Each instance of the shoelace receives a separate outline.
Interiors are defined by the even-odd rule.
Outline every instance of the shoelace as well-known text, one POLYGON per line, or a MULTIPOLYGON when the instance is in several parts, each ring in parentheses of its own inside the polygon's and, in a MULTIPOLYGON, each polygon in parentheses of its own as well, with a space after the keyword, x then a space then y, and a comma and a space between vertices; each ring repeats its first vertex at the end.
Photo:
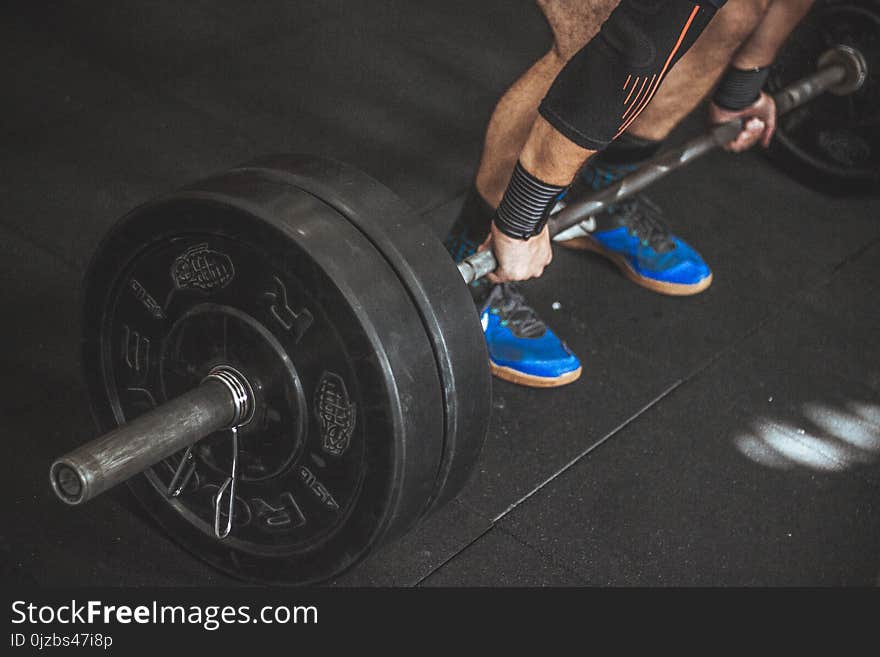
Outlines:
POLYGON ((496 311, 502 322, 518 337, 532 338, 539 337, 546 331, 546 325, 538 316, 535 310, 530 307, 521 293, 509 284, 498 285, 501 290, 495 303, 490 302, 491 308, 496 311))
POLYGON ((664 253, 674 248, 675 244, 666 226, 660 218, 662 214, 661 209, 644 196, 639 196, 634 199, 620 202, 620 222, 630 229, 632 233, 646 245, 650 246, 659 253, 664 253))

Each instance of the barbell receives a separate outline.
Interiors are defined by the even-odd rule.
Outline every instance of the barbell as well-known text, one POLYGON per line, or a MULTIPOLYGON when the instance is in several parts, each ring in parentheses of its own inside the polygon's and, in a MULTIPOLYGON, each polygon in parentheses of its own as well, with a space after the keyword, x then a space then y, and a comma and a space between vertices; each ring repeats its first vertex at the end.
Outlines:
MULTIPOLYGON (((401 534, 462 489, 482 447, 491 411, 490 378, 485 342, 467 285, 496 268, 491 251, 479 252, 456 267, 442 245, 390 190, 348 165, 313 156, 277 155, 262 157, 137 208, 114 225, 94 253, 85 281, 82 349, 87 384, 97 425, 108 433, 56 459, 50 467, 50 485, 59 499, 73 507, 124 481, 174 540, 218 568, 243 579, 304 584, 326 580, 351 567, 388 539, 401 534)), ((603 192, 569 202, 549 223, 556 239, 582 234, 582 221, 731 139, 741 127, 732 121, 662 156, 603 192)), ((853 47, 839 46, 824 53, 816 71, 774 95, 782 114, 825 92, 850 94, 860 90, 869 74, 864 57, 853 47)))

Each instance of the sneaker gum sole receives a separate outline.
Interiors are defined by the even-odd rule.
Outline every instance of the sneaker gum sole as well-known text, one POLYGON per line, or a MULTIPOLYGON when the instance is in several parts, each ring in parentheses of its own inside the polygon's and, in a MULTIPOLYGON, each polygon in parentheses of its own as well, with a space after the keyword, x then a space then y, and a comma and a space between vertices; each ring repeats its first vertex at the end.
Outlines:
POLYGON ((543 377, 525 374, 507 367, 497 365, 490 360, 490 366, 492 374, 498 378, 519 385, 530 387, 543 388, 558 387, 566 385, 575 381, 581 376, 582 371, 582 367, 578 367, 578 369, 564 374, 558 377, 543 377))
POLYGON ((662 294, 674 296, 688 296, 700 293, 711 285, 713 278, 712 274, 694 284, 681 284, 658 281, 642 276, 634 270, 623 256, 609 251, 591 237, 585 236, 559 242, 561 246, 575 250, 584 250, 594 252, 607 258, 615 264, 629 280, 645 288, 662 294))

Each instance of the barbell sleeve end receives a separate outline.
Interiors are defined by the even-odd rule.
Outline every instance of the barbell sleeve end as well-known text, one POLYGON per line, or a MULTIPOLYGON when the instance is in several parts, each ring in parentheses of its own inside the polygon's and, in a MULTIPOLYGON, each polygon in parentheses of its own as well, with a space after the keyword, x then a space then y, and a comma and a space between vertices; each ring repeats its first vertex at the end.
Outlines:
POLYGON ((212 370, 199 386, 137 417, 133 420, 75 449, 54 461, 49 470, 50 484, 57 497, 68 505, 79 505, 132 477, 216 431, 246 424, 253 415, 253 391, 244 376, 232 367, 220 366, 212 370))

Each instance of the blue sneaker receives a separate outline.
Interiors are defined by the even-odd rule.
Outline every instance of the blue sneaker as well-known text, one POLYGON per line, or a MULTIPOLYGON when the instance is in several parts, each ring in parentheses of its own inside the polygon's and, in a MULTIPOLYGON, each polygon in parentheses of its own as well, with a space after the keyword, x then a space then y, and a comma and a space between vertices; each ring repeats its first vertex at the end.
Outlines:
MULTIPOLYGON (((662 210, 642 194, 616 204, 593 218, 590 235, 558 243, 565 247, 596 252, 606 257, 619 267, 625 276, 634 282, 653 291, 669 295, 694 295, 708 288, 712 281, 711 270, 699 254, 692 247, 669 231, 662 219, 662 210)), ((593 189, 602 189, 627 172, 620 167, 605 167, 591 163, 585 169, 581 179, 593 189)))
POLYGON ((560 339, 545 324, 528 304, 522 294, 511 283, 493 286, 480 312, 480 317, 487 343, 492 373, 497 377, 516 384, 533 387, 555 387, 565 385, 578 379, 583 371, 580 361, 560 339))

